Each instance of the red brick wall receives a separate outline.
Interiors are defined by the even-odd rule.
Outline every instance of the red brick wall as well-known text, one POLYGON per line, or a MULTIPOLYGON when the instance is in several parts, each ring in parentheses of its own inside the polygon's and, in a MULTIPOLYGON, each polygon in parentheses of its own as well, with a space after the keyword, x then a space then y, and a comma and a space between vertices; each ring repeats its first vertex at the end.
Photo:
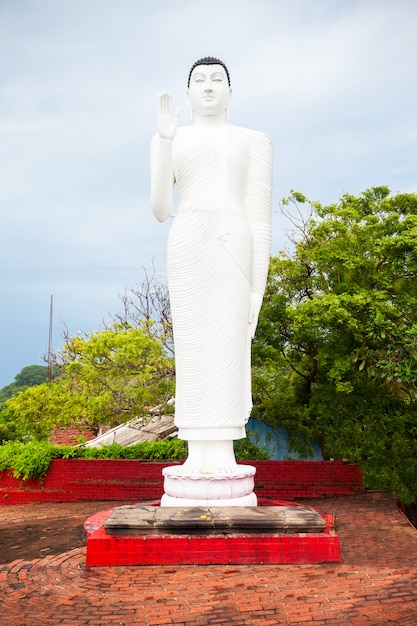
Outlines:
POLYGON ((79 445, 81 437, 84 441, 89 441, 93 439, 97 436, 97 431, 93 429, 88 429, 61 427, 63 428, 55 428, 52 432, 50 438, 50 443, 54 445, 70 446, 79 445))
MULTIPOLYGON (((127 500, 138 501, 159 500, 163 493, 162 468, 175 463, 163 462, 148 462, 136 460, 67 460, 61 459, 53 461, 42 483, 34 479, 23 482, 13 477, 12 473, 8 471, 0 472, 0 505, 22 504, 36 502, 60 502, 90 500, 127 500)), ((284 499, 289 500, 305 497, 317 497, 339 495, 351 495, 365 491, 359 466, 339 461, 254 461, 248 463, 256 467, 255 491, 260 499, 284 499)))

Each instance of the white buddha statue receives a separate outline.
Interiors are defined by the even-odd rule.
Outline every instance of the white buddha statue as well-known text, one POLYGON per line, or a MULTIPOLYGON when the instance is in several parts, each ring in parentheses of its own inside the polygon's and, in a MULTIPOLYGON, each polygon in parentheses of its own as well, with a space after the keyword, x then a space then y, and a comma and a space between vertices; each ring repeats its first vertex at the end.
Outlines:
POLYGON ((245 425, 251 413, 251 342, 256 328, 266 282, 270 255, 272 171, 272 143, 264 133, 229 125, 227 111, 231 96, 229 72, 223 62, 210 56, 196 61, 190 72, 187 93, 193 113, 194 124, 178 128, 179 111, 172 113, 171 94, 161 93, 158 100, 158 132, 151 142, 151 208, 159 222, 173 217, 168 243, 168 277, 174 334, 176 369, 175 421, 179 437, 188 441, 189 455, 182 469, 187 473, 234 472, 236 465, 232 441, 245 437, 245 425), (173 216, 173 185, 178 188, 178 206, 173 216))

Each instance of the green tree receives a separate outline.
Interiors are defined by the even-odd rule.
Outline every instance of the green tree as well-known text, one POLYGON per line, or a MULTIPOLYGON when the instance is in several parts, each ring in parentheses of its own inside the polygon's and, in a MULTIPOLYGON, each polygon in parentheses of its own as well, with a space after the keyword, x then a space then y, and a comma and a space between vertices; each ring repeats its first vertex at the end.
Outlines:
POLYGON ((272 259, 266 294, 254 347, 254 362, 265 374, 265 368, 276 373, 274 386, 258 405, 269 421, 276 420, 288 426, 294 433, 294 445, 299 446, 311 436, 316 437, 327 457, 344 457, 361 463, 371 487, 395 491, 405 499, 413 499, 417 494, 417 280, 417 194, 391 195, 387 187, 379 187, 365 191, 359 198, 345 193, 338 203, 328 206, 308 202, 304 196, 294 193, 284 204, 284 211, 290 215, 294 228, 292 253, 281 253, 272 259))
POLYGON ((14 429, 16 439, 31 436, 38 439, 46 438, 53 426, 74 424, 96 426, 109 423, 116 424, 147 412, 147 407, 166 402, 173 391, 173 364, 160 342, 148 335, 146 331, 127 324, 114 324, 111 328, 80 337, 68 337, 61 356, 62 376, 52 382, 32 387, 10 398, 0 416, 0 420, 14 429))
POLYGON ((28 387, 37 385, 42 383, 46 381, 48 369, 47 366, 35 365, 31 365, 23 368, 20 373, 15 376, 15 380, 16 384, 20 387, 28 387))
MULTIPOLYGON (((19 392, 29 387, 41 384, 47 380, 48 369, 47 366, 35 365, 31 365, 23 368, 15 377, 14 382, 4 387, 0 391, 0 406, 9 398, 19 392)), ((54 375, 58 375, 56 371, 54 375)))

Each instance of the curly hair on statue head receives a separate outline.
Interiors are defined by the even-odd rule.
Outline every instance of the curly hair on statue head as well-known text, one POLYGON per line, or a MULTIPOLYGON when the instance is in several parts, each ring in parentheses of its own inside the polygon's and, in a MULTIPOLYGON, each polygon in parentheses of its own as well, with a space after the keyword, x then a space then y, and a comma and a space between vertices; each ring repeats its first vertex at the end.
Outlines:
POLYGON ((204 57, 196 61, 191 68, 189 73, 187 86, 190 87, 190 81, 193 70, 198 66, 203 65, 221 65, 224 69, 226 73, 228 82, 230 88, 230 76, 227 67, 224 62, 217 58, 208 56, 209 57, 204 57))

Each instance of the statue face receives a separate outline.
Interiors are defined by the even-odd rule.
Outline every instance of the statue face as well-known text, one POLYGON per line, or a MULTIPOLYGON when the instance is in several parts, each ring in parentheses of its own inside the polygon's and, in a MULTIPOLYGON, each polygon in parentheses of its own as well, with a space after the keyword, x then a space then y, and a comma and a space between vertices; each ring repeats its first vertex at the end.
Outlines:
POLYGON ((190 81, 190 85, 187 93, 193 110, 198 115, 218 115, 224 113, 230 100, 231 92, 225 70, 222 65, 200 65, 193 69, 190 81))

